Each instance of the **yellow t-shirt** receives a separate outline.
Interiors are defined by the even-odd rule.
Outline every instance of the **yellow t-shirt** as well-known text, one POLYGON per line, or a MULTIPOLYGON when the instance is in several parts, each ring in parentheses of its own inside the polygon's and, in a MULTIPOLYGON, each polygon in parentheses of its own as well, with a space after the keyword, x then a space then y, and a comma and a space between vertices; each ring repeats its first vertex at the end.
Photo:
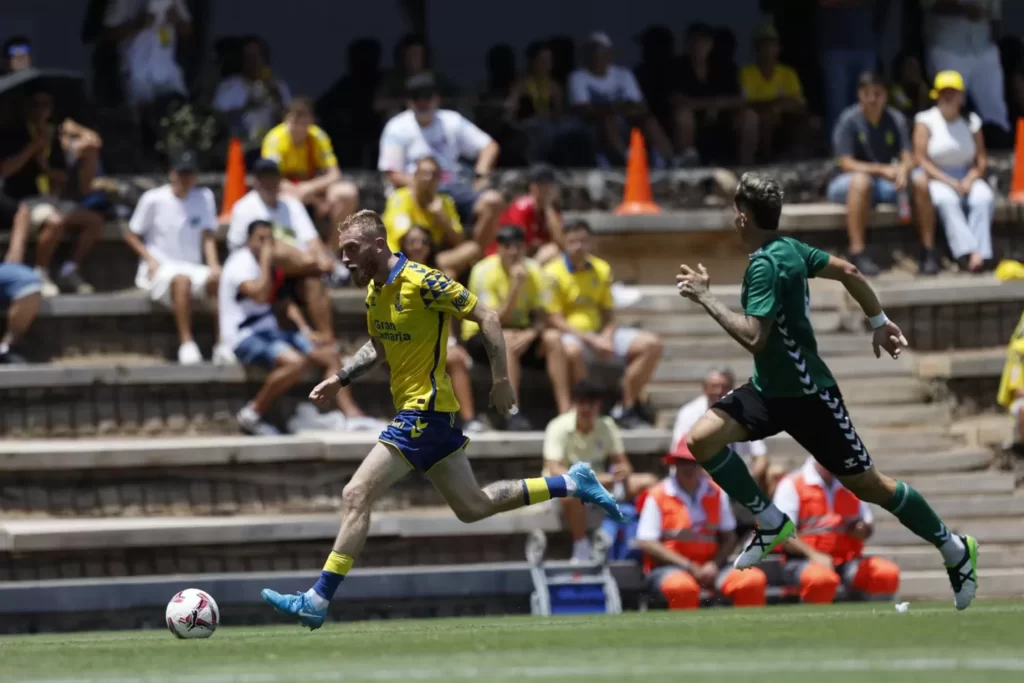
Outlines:
POLYGON ((551 294, 548 300, 547 308, 549 312, 562 314, 571 326, 584 332, 598 332, 601 327, 601 311, 614 308, 611 291, 612 277, 611 267, 606 261, 594 256, 587 256, 585 268, 577 270, 573 269, 567 257, 564 255, 549 262, 544 269, 551 281, 551 294))
MULTIPOLYGON (((497 253, 480 260, 472 269, 469 278, 469 288, 484 304, 493 309, 500 310, 508 299, 511 286, 511 279, 497 253)), ((504 327, 516 329, 525 329, 530 327, 531 323, 530 313, 539 310, 546 310, 548 283, 538 263, 529 258, 523 262, 529 276, 519 290, 511 322, 504 327)), ((462 324, 461 337, 465 341, 477 334, 479 326, 475 323, 467 321, 462 324)))
POLYGON ((579 433, 576 429, 576 411, 570 411, 553 419, 546 427, 542 452, 545 463, 549 461, 557 462, 569 467, 578 462, 585 462, 590 464, 597 473, 607 472, 609 456, 625 454, 620 430, 611 417, 603 416, 597 419, 592 430, 586 434, 579 433))
MULTIPOLYGON (((440 247, 444 239, 444 230, 428 210, 417 202, 411 188, 405 187, 397 189, 388 199, 382 219, 387 229, 389 247, 394 252, 401 252, 401 240, 412 227, 420 227, 428 232, 435 247, 440 247)), ((450 221, 455 232, 463 235, 463 229, 455 203, 451 196, 444 193, 440 193, 445 214, 450 221)))
POLYGON ((795 70, 788 66, 777 64, 770 79, 766 79, 756 64, 745 65, 740 70, 739 79, 742 90, 747 100, 753 102, 765 102, 774 100, 781 97, 792 97, 803 100, 802 86, 795 70))
POLYGON ((997 401, 1001 406, 1008 408, 1015 401, 1015 393, 1024 387, 1024 315, 1023 313, 1014 331, 1007 349, 1007 356, 998 390, 997 401))
POLYGON ((413 410, 447 412, 458 412, 459 404, 445 369, 451 316, 462 319, 472 311, 477 302, 477 297, 458 283, 451 280, 438 271, 409 260, 401 253, 384 286, 369 285, 366 299, 368 331, 371 336, 379 338, 384 347, 391 374, 391 391, 396 411, 413 410))
POLYGON ((262 142, 261 156, 276 161, 282 176, 290 180, 308 180, 322 172, 338 165, 329 136, 320 128, 314 124, 309 127, 305 144, 301 146, 295 145, 286 124, 282 123, 269 130, 262 142))

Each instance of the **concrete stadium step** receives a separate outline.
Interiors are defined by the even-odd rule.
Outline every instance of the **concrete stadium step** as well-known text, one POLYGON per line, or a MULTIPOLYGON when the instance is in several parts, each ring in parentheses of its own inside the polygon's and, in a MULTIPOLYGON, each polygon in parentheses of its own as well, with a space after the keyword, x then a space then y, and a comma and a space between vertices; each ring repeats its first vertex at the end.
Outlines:
MULTIPOLYGON (((319 460, 328 461, 359 462, 376 442, 377 433, 352 433, 321 431, 310 431, 294 436, 249 437, 245 436, 160 439, 43 440, 0 441, 0 472, 60 470, 186 467, 208 465, 238 465, 319 460)), ((473 434, 471 448, 473 460, 499 460, 539 456, 543 443, 543 432, 492 432, 473 434)), ((623 430, 623 445, 630 454, 662 454, 669 445, 670 432, 656 429, 623 430)))
MULTIPOLYGON (((693 312, 704 313, 703 307, 696 303, 682 297, 672 283, 661 285, 639 285, 631 287, 632 291, 640 295, 636 302, 619 310, 646 313, 664 313, 693 312)), ((840 283, 827 280, 811 279, 809 283, 810 291, 810 303, 812 310, 833 310, 846 304, 846 294, 840 283)), ((727 306, 736 310, 740 309, 741 286, 737 284, 730 285, 714 285, 713 290, 714 295, 727 306)))
MULTIPOLYGON (((906 405, 876 406, 856 405, 849 408, 853 422, 858 429, 869 427, 880 427, 906 425, 940 425, 948 422, 950 415, 950 408, 943 404, 910 404, 906 405)), ((671 429, 678 411, 671 409, 667 409, 658 412, 658 426, 671 429)))
MULTIPOLYGON (((730 343, 723 343, 722 339, 705 336, 673 336, 664 338, 665 359, 698 360, 710 359, 722 362, 727 359, 731 363, 737 360, 748 362, 751 355, 738 344, 730 339, 730 343)), ((871 354, 870 337, 860 333, 817 334, 819 354, 830 364, 836 356, 861 356, 874 359, 871 354)))
MULTIPOLYGON (((704 313, 683 313, 660 316, 653 316, 625 309, 616 312, 616 320, 623 325, 635 325, 659 334, 668 336, 675 335, 704 336, 711 335, 724 337, 725 335, 718 323, 704 313)), ((811 312, 811 322, 816 332, 822 334, 832 334, 843 330, 842 316, 834 312, 811 312)))
MULTIPOLYGON (((340 523, 337 513, 313 515, 275 515, 216 517, 128 517, 75 519, 0 520, 0 552, 21 553, 57 550, 232 544, 257 544, 334 539, 340 523)), ((373 537, 474 537, 524 534, 534 529, 553 532, 562 528, 558 506, 549 504, 529 507, 469 524, 461 523, 448 508, 420 508, 410 511, 373 513, 369 534, 373 537)))
MULTIPOLYGON (((1004 544, 1017 544, 1024 543, 1024 521, 1019 517, 1015 519, 973 519, 967 520, 951 519, 945 520, 949 528, 957 533, 968 533, 976 538, 982 545, 982 555, 985 543, 1004 544)), ((880 519, 875 532, 870 540, 871 546, 897 546, 922 545, 927 543, 899 524, 880 519)))
MULTIPOLYGON (((915 404, 932 399, 933 393, 928 384, 914 377, 886 376, 868 379, 851 377, 841 381, 841 388, 846 404, 854 410, 853 406, 862 405, 870 406, 904 404, 915 404)), ((659 408, 678 408, 701 393, 702 380, 689 382, 657 383, 649 386, 649 396, 654 405, 659 408)), ((737 373, 737 381, 741 383, 746 381, 747 376, 737 373)))
MULTIPOLYGON (((895 360, 882 361, 869 356, 859 357, 850 356, 829 359, 828 364, 835 378, 842 384, 845 378, 902 377, 912 376, 914 367, 912 361, 902 358, 895 360)), ((708 372, 721 367, 722 362, 694 360, 663 362, 656 371, 654 380, 660 382, 698 382, 703 380, 708 372)), ((749 357, 744 360, 738 360, 730 365, 737 377, 750 377, 753 372, 753 359, 749 357)))
MULTIPOLYGON (((889 453, 873 454, 872 458, 875 465, 890 476, 922 475, 978 471, 988 469, 994 455, 988 449, 968 447, 941 452, 917 453, 889 453)), ((806 460, 807 454, 780 455, 770 450, 769 455, 773 464, 778 464, 788 471, 797 470, 806 460)))
MULTIPOLYGON (((1013 493, 1007 494, 976 494, 971 492, 931 496, 927 501, 941 518, 951 520, 990 519, 1024 517, 1024 496, 1013 493)), ((885 510, 877 506, 873 508, 878 525, 896 527, 900 526, 898 520, 885 510)))
MULTIPOLYGON (((941 568, 941 557, 935 548, 930 546, 886 547, 873 547, 869 545, 865 550, 865 554, 885 557, 898 564, 902 572, 933 572, 941 568)), ((1024 563, 1024 545, 985 544, 982 548, 979 561, 983 571, 998 569, 1019 569, 1024 563)))
MULTIPOLYGON (((949 435, 945 427, 931 426, 917 426, 904 428, 868 428, 856 430, 864 445, 870 453, 881 456, 883 454, 927 453, 937 451, 945 451, 956 446, 959 440, 949 435)), ((806 452, 790 435, 783 433, 769 438, 766 442, 770 453, 790 455, 794 454, 806 456, 806 452)))
POLYGON ((1006 360, 1007 351, 1005 346, 974 349, 959 349, 934 353, 914 353, 912 359, 918 376, 928 379, 950 379, 1001 376, 1006 360))
MULTIPOLYGON (((946 573, 941 571, 914 571, 901 573, 899 598, 907 600, 927 600, 949 598, 952 602, 952 593, 946 573)), ((981 568, 978 573, 978 597, 984 599, 1024 595, 1024 569, 1015 568, 991 569, 981 568)), ((955 608, 950 604, 950 610, 955 608)))

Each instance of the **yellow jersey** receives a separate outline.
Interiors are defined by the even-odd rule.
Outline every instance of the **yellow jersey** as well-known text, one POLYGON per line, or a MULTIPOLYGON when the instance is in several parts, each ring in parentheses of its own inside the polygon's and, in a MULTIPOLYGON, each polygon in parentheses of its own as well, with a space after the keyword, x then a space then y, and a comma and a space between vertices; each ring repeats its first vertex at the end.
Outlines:
POLYGON ((305 144, 298 147, 293 141, 287 125, 282 123, 269 130, 262 142, 261 156, 275 161, 278 165, 282 177, 295 181, 309 180, 322 172, 338 165, 329 136, 318 126, 310 124, 305 144))
POLYGON ((368 330, 370 335, 379 339, 385 349, 386 359, 390 365, 392 398, 396 409, 444 412, 457 412, 460 407, 445 369, 451 316, 462 319, 472 311, 478 302, 476 296, 438 271, 408 260, 403 254, 398 254, 398 260, 383 286, 369 285, 366 300, 368 330))
POLYGON ((575 270, 564 253, 562 257, 554 259, 545 266, 545 271, 551 282, 551 293, 546 307, 549 312, 562 314, 571 326, 584 332, 598 332, 601 327, 601 313, 614 307, 611 291, 612 273, 610 265, 602 259, 591 255, 586 256, 586 266, 575 270))
MULTIPOLYGON (((508 299, 511 288, 511 279, 498 254, 493 254, 478 262, 472 269, 469 276, 469 289, 486 305, 495 310, 501 310, 508 299)), ((531 313, 540 310, 546 310, 549 286, 546 279, 538 263, 527 258, 524 262, 528 277, 519 290, 511 321, 504 327, 516 329, 525 329, 531 326, 531 313)), ((462 324, 461 336, 464 341, 474 336, 480 328, 476 323, 467 321, 462 324)))
POLYGON ((741 88, 746 99, 752 102, 767 102, 782 97, 791 97, 803 100, 802 86, 796 71, 789 66, 777 64, 770 78, 766 79, 756 63, 744 66, 740 69, 739 78, 741 88))
MULTIPOLYGON (((388 198, 382 218, 387 230, 389 248, 397 254, 401 249, 401 242, 407 232, 414 227, 419 227, 427 231, 435 248, 442 246, 444 239, 444 229, 427 209, 419 204, 410 187, 403 187, 398 189, 388 198)), ((454 200, 448 194, 440 193, 443 209, 455 232, 463 235, 463 229, 454 200)))

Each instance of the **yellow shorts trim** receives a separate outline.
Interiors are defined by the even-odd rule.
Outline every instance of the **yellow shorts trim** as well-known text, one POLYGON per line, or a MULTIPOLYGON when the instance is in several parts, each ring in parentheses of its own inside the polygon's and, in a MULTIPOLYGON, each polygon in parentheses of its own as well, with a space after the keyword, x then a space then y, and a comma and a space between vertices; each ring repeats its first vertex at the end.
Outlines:
POLYGON ((460 452, 464 451, 469 444, 471 440, 469 437, 465 437, 465 441, 463 443, 459 448, 445 456, 432 465, 423 473, 428 473, 434 468, 452 456, 460 452))

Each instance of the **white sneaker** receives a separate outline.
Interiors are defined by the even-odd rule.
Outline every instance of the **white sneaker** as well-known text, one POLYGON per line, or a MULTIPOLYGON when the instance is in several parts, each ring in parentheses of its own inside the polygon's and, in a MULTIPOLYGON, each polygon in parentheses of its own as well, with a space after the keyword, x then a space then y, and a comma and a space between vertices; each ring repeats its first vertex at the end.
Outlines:
POLYGON ((976 595, 978 584, 977 572, 978 544, 975 538, 966 535, 960 537, 965 547, 962 559, 955 565, 951 566, 947 565, 946 570, 949 577, 954 594, 954 605, 959 610, 964 610, 970 605, 976 595))
POLYGON ((58 295, 60 291, 56 284, 53 281, 48 271, 37 266, 35 269, 36 274, 40 277, 41 283, 41 293, 43 297, 52 297, 58 295))
POLYGON ((203 357, 196 343, 194 342, 186 342, 179 347, 178 352, 178 362, 182 365, 195 365, 203 362, 203 357))
POLYGON ((469 434, 480 433, 488 431, 487 426, 481 420, 473 419, 465 423, 462 428, 463 433, 469 434))
POLYGON ((232 350, 232 349, 223 344, 218 344, 213 348, 212 362, 217 365, 234 365, 238 364, 237 359, 232 350))
POLYGON ((236 419, 241 429, 248 434, 253 435, 278 435, 281 433, 275 427, 263 421, 261 416, 253 409, 251 405, 248 404, 236 413, 236 419))

